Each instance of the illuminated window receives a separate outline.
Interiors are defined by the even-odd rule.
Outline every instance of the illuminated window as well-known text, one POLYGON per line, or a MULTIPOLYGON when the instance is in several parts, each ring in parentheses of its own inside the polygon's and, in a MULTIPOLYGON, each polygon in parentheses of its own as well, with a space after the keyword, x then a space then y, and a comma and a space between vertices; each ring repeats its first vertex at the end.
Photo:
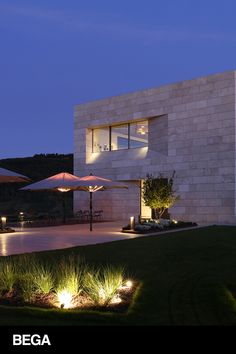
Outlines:
POLYGON ((103 127, 105 128, 94 129, 93 132, 93 152, 97 152, 108 151, 110 150, 110 142, 109 144, 110 138, 110 131, 109 127, 103 127))
POLYGON ((129 144, 129 148, 139 148, 148 146, 148 121, 141 121, 143 122, 130 123, 130 129, 129 144))
POLYGON ((118 150, 148 147, 148 120, 143 121, 118 125, 107 127, 93 129, 93 152, 100 152, 105 151, 118 150))
POLYGON ((129 147, 129 128, 128 124, 122 124, 124 125, 115 126, 111 127, 111 150, 115 150, 128 149, 129 147))

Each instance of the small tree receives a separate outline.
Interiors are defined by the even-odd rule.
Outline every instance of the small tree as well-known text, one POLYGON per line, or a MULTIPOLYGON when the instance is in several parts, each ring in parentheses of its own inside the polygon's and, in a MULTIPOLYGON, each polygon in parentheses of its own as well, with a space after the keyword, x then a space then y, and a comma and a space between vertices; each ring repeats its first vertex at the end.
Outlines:
POLYGON ((161 218, 165 210, 173 206, 175 202, 179 199, 179 196, 175 195, 175 191, 173 190, 173 186, 175 170, 170 178, 164 178, 161 174, 156 178, 148 174, 147 177, 144 181, 142 190, 143 194, 143 198, 145 205, 149 207, 154 210, 155 218, 161 218))

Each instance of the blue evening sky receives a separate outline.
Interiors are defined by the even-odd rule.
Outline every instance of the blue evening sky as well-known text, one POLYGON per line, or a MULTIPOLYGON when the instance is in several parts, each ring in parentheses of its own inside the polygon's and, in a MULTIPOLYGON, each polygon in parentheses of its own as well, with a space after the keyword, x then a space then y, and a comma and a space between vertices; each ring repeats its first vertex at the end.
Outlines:
POLYGON ((236 22, 235 18, 236 4, 235 0, 122 0, 117 1, 105 0, 0 0, 0 158, 30 156, 36 153, 73 153, 73 110, 75 105, 83 102, 193 78, 223 71, 236 69, 236 22))

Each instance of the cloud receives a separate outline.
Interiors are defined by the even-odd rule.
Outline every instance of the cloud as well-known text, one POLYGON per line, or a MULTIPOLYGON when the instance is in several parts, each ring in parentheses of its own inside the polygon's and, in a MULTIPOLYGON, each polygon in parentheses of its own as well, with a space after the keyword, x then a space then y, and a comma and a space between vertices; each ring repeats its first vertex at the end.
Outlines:
POLYGON ((0 5, 0 12, 3 14, 7 14, 11 16, 16 16, 20 18, 28 18, 40 21, 46 21, 65 28, 70 31, 81 33, 94 34, 94 33, 102 35, 125 38, 132 40, 137 40, 146 42, 175 41, 223 41, 227 40, 231 41, 235 41, 236 37, 236 34, 232 33, 214 32, 190 31, 186 29, 168 28, 170 29, 150 29, 137 27, 133 25, 121 22, 117 24, 117 19, 113 22, 107 22, 107 18, 100 22, 90 19, 88 15, 64 12, 55 10, 45 10, 35 7, 28 8, 16 6, 4 5, 0 5))

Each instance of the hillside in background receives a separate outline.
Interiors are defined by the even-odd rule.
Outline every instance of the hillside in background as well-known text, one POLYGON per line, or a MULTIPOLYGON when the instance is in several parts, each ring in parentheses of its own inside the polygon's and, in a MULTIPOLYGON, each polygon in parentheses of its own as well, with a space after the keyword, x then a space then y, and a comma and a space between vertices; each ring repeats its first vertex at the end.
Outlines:
MULTIPOLYGON (((0 184, 0 215, 16 215, 21 211, 31 214, 46 213, 61 215, 62 210, 61 206, 62 202, 62 196, 60 192, 37 191, 38 192, 22 191, 18 190, 26 184, 24 183, 10 183, 8 184, 0 184)), ((32 157, 4 159, 0 160, 0 167, 2 167, 19 173, 27 176, 31 179, 30 184, 40 180, 61 172, 66 172, 73 173, 73 154, 69 154, 65 155, 61 154, 37 154, 32 157)), ((66 197, 67 213, 72 213, 73 199, 72 192, 67 192, 66 197)))

